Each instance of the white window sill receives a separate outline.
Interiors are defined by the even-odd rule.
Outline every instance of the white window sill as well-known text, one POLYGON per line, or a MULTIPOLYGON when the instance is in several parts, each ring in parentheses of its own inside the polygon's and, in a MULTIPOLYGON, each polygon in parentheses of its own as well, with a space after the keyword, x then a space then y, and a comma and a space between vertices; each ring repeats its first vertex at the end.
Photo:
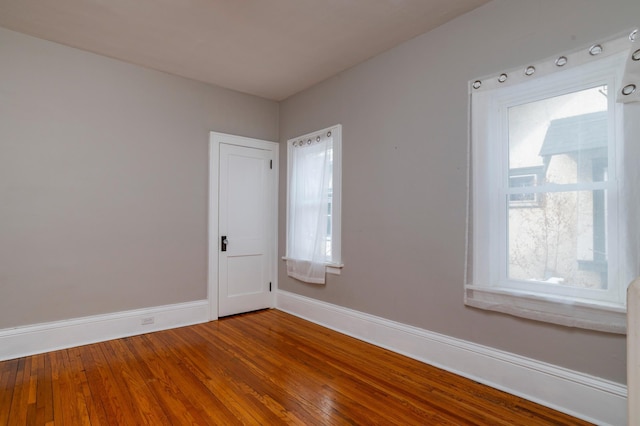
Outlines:
POLYGON ((489 288, 471 285, 467 285, 465 289, 465 304, 473 307, 505 313, 520 317, 567 326, 620 334, 626 334, 626 308, 615 304, 585 300, 578 300, 556 296, 530 293, 504 288, 489 288))
MULTIPOLYGON (((344 266, 344 264, 340 263, 325 263, 326 268, 326 272, 333 275, 339 275, 341 274, 341 270, 344 266)), ((283 255, 282 260, 285 261, 290 259, 283 255)))

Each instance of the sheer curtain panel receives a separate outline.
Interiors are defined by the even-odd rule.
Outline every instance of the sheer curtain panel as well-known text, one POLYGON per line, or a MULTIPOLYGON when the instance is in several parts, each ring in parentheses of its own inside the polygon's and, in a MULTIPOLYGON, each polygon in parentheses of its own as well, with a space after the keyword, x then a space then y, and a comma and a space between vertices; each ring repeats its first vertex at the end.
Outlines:
POLYGON ((331 204, 333 177, 333 139, 331 131, 325 133, 289 141, 288 148, 288 186, 287 257, 287 272, 289 276, 308 283, 325 284, 326 265, 331 261, 331 204))

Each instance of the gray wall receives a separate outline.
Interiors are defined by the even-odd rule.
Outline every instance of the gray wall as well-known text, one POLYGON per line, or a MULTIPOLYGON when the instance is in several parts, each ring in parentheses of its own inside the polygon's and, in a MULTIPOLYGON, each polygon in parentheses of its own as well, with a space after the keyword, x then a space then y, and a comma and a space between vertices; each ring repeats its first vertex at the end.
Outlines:
MULTIPOLYGON (((341 276, 329 275, 326 286, 307 285, 288 278, 282 262, 279 269, 279 288, 306 296, 590 374, 621 383, 625 383, 625 336, 560 327, 463 306, 467 141, 467 81, 575 48, 586 47, 592 42, 632 29, 640 15, 640 0, 591 1, 577 0, 497 0, 437 29, 412 40, 282 102, 280 113, 280 143, 290 138, 338 123, 343 124, 343 258, 345 265, 341 276)), ((286 167, 281 168, 280 211, 285 213, 286 167)), ((285 217, 281 214, 279 246, 283 256, 285 248, 285 217)), ((281 164, 286 165, 286 149, 281 149, 281 164)))
POLYGON ((22 325, 202 299, 207 297, 207 244, 208 132, 212 130, 271 140, 278 138, 278 103, 161 73, 5 30, 0 28, 0 329, 22 325))

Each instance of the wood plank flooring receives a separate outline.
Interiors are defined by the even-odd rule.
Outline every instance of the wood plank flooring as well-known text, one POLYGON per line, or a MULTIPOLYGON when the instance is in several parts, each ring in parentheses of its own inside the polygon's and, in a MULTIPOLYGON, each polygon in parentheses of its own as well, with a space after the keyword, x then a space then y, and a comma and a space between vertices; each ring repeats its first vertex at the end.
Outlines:
POLYGON ((468 425, 582 425, 586 423, 555 411, 332 331, 276 310, 267 310, 222 319, 215 322, 116 340, 7 361, 0 362, 0 425, 271 425, 286 424, 309 425, 468 425))

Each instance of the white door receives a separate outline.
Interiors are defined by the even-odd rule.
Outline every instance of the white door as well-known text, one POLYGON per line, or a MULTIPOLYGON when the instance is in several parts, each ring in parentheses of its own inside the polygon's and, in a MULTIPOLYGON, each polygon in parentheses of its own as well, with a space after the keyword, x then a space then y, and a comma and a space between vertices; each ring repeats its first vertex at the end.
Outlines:
POLYGON ((275 257, 275 234, 274 223, 276 170, 273 170, 274 150, 224 143, 219 143, 218 239, 217 243, 218 257, 218 316, 226 316, 273 306, 272 291, 275 257))

